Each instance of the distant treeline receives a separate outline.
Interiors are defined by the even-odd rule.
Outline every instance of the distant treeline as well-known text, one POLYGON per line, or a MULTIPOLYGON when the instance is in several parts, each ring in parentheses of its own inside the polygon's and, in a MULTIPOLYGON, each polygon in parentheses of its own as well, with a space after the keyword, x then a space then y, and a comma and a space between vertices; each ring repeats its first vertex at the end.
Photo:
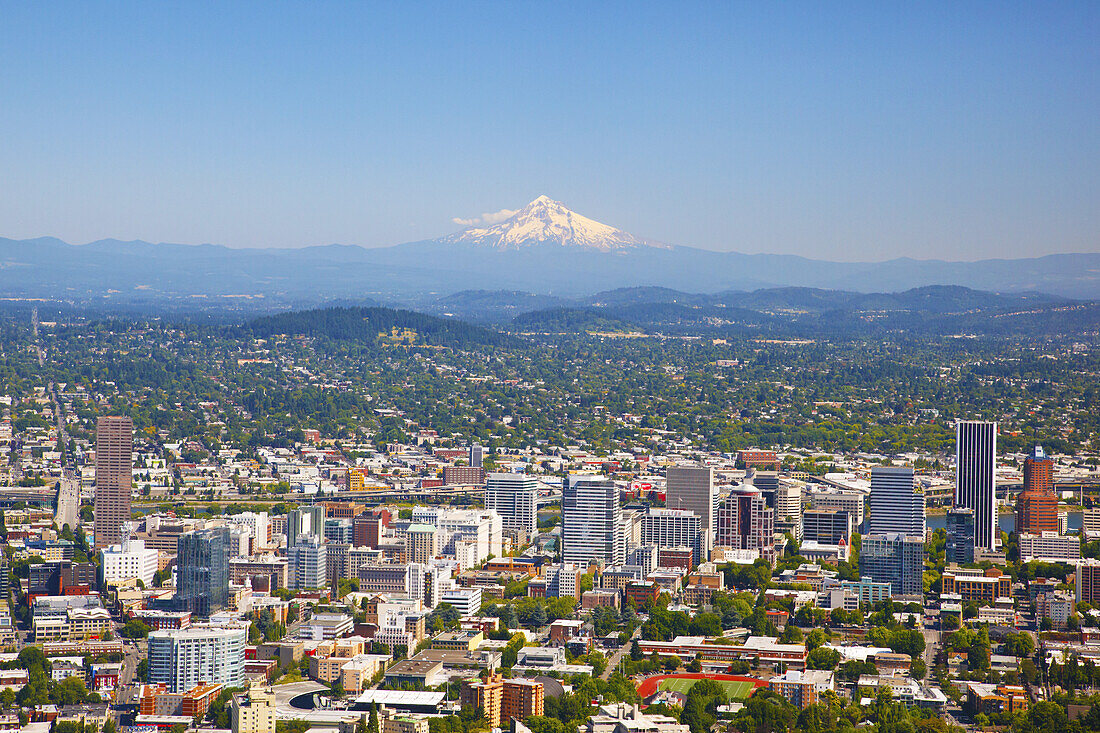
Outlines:
POLYGON ((457 320, 438 317, 410 311, 376 307, 351 307, 347 308, 329 308, 278 314, 255 319, 244 327, 257 337, 267 337, 277 334, 300 335, 369 343, 379 340, 380 336, 391 334, 394 329, 415 331, 416 338, 409 344, 457 347, 474 346, 491 346, 512 347, 520 343, 516 338, 482 327, 457 320))

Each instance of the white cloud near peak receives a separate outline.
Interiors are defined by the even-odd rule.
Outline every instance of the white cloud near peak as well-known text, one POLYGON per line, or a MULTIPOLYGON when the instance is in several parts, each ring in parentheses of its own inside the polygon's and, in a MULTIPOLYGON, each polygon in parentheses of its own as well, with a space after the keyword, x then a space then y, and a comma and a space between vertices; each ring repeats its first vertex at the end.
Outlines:
POLYGON ((515 214, 517 210, 502 209, 496 212, 483 213, 479 216, 471 218, 462 218, 456 217, 451 220, 456 224, 467 227, 474 226, 480 224, 491 225, 506 220, 515 214))

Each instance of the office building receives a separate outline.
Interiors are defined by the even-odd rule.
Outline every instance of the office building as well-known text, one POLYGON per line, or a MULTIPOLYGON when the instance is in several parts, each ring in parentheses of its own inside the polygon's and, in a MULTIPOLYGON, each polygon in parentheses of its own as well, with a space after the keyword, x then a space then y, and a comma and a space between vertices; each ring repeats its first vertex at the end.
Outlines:
POLYGON ((828 486, 813 486, 809 490, 810 507, 816 509, 839 509, 847 512, 852 515, 852 521, 853 531, 857 531, 864 524, 866 495, 858 491, 844 490, 828 486))
POLYGON ((324 530, 323 535, 326 542, 350 545, 353 540, 353 519, 349 518, 326 518, 324 521, 324 530))
POLYGON ((606 565, 620 564, 625 560, 626 548, 623 520, 618 489, 614 483, 594 477, 570 477, 563 490, 562 513, 562 526, 563 561, 586 567, 594 562, 606 565))
POLYGON ((495 510, 481 510, 457 509, 446 506, 418 506, 413 509, 411 521, 415 524, 426 524, 434 526, 437 531, 437 553, 442 556, 456 559, 463 570, 485 561, 491 555, 502 556, 503 526, 501 517, 495 510))
POLYGON ((469 466, 473 468, 483 469, 485 452, 483 446, 475 443, 470 446, 469 451, 469 466))
POLYGON ((708 560, 709 548, 706 535, 702 530, 700 517, 692 511, 661 508, 651 508, 642 516, 640 546, 655 546, 660 549, 686 547, 692 548, 694 556, 693 566, 708 560))
POLYGON ((760 556, 771 561, 775 558, 774 542, 775 510, 767 505, 761 491, 749 484, 734 488, 724 502, 720 504, 716 520, 716 532, 714 546, 756 551, 760 556))
POLYGON ((481 485, 485 483, 486 477, 484 468, 471 466, 448 466, 443 468, 443 481, 445 485, 481 485))
POLYGON ((301 506, 289 512, 287 518, 287 544, 288 548, 294 545, 299 539, 305 535, 320 539, 324 539, 325 508, 319 505, 301 506))
POLYGON ((776 508, 779 479, 777 470, 764 470, 756 469, 747 473, 745 482, 750 484, 760 491, 765 500, 767 506, 776 508))
POLYGON ((881 535, 870 534, 863 536, 860 553, 860 572, 877 582, 888 582, 891 586, 892 593, 896 595, 919 595, 923 593, 924 543, 923 536, 894 533, 881 535))
POLYGON ((229 563, 231 551, 231 534, 228 527, 216 527, 208 529, 188 531, 179 537, 177 548, 177 588, 174 599, 177 611, 189 611, 194 616, 206 618, 229 607, 229 563))
POLYGON ((408 592, 410 584, 410 566, 406 564, 387 564, 365 563, 358 568, 358 576, 361 592, 404 594, 408 592))
POLYGON ((440 594, 440 603, 452 605, 462 616, 468 616, 477 615, 481 608, 482 602, 482 590, 479 586, 469 588, 458 588, 443 590, 440 594))
POLYGON ((267 512, 244 512, 228 517, 233 528, 251 538, 250 554, 255 554, 272 547, 272 527, 267 512))
POLYGON ((288 549, 288 575, 291 589, 295 590, 316 589, 326 587, 328 577, 327 573, 328 549, 324 540, 309 534, 303 534, 298 537, 298 541, 288 549))
POLYGON ((577 565, 569 563, 560 564, 545 564, 542 568, 542 576, 546 584, 546 597, 554 598, 565 597, 580 599, 581 577, 584 573, 584 569, 577 565))
POLYGON ((997 426, 995 422, 973 421, 959 421, 956 426, 956 477, 955 506, 973 509, 975 522, 975 546, 988 550, 996 550, 997 526, 995 483, 995 465, 997 446, 997 426))
POLYGON ((666 507, 670 509, 691 511, 700 517, 702 531, 709 534, 713 532, 715 509, 717 501, 712 468, 700 465, 672 466, 666 470, 666 507))
POLYGON ((956 508, 949 509, 946 516, 946 531, 947 535, 946 554, 947 563, 968 564, 974 562, 975 552, 975 531, 974 510, 967 508, 956 508))
POLYGON ((804 511, 802 516, 803 532, 802 541, 811 541, 829 545, 837 545, 849 542, 852 531, 852 521, 851 514, 845 511, 837 509, 810 509, 804 511))
POLYGON ((1087 603, 1094 607, 1100 606, 1100 560, 1090 559, 1081 561, 1076 567, 1076 603, 1087 603))
POLYGON ((97 419, 96 440, 96 485, 94 505, 94 524, 95 550, 120 543, 122 537, 123 524, 131 519, 132 460, 133 442, 133 425, 130 417, 102 416, 97 419))
POLYGON ((796 525, 801 523, 804 482, 792 479, 783 479, 778 481, 775 496, 775 502, 776 518, 778 522, 796 525))
POLYGON ((426 564, 438 555, 437 540, 437 531, 435 526, 424 524, 412 524, 405 531, 406 543, 406 560, 410 563, 426 564))
POLYGON ((275 733, 276 727, 276 698, 274 692, 270 689, 251 688, 247 693, 234 695, 231 700, 231 733, 275 733))
POLYGON ((900 534, 925 536, 925 502, 923 490, 915 484, 913 467, 876 466, 871 469, 871 482, 869 534, 900 534))
POLYGON ((152 587, 154 576, 158 569, 158 550, 145 548, 145 541, 127 538, 118 544, 100 550, 101 579, 104 585, 138 578, 147 587, 152 587))
POLYGON ((224 684, 227 688, 244 686, 244 665, 247 624, 227 626, 193 626, 187 629, 154 631, 148 635, 148 680, 150 684, 162 684, 172 693, 185 692, 200 684, 214 682, 224 684))
POLYGON ((485 479, 485 508, 497 511, 501 518, 503 530, 522 531, 528 538, 537 533, 537 510, 538 482, 534 477, 524 474, 500 473, 492 473, 485 479))
POLYGON ((1016 521, 1016 532, 1041 535, 1045 532, 1059 532, 1058 500, 1053 488, 1053 460, 1047 456, 1041 446, 1036 446, 1025 460, 1023 468, 1023 489, 1017 500, 1016 521))
POLYGON ((1028 562, 1035 561, 1056 563, 1061 562, 1073 563, 1079 560, 1081 556, 1080 539, 1079 535, 1063 535, 1053 531, 1045 531, 1039 534, 1024 532, 1018 534, 1018 549, 1020 562, 1028 562))
POLYGON ((963 601, 985 601, 991 604, 1001 598, 1011 598, 1012 577, 1002 574, 1001 569, 991 568, 987 570, 962 568, 949 565, 942 574, 942 595, 956 594, 961 596, 963 601))

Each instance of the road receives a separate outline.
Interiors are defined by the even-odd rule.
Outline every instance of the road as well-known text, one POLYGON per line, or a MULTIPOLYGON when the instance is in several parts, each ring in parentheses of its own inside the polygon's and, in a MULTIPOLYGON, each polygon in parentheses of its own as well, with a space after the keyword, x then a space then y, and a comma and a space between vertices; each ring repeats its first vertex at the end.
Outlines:
POLYGON ((136 677, 136 673, 137 667, 141 660, 147 656, 147 642, 143 640, 135 641, 124 641, 124 653, 123 666, 120 676, 120 687, 137 682, 136 677))
POLYGON ((633 641, 640 637, 641 629, 640 623, 630 638, 630 639, 617 650, 608 661, 607 666, 600 678, 606 681, 610 675, 616 668, 625 654, 629 653, 633 641))

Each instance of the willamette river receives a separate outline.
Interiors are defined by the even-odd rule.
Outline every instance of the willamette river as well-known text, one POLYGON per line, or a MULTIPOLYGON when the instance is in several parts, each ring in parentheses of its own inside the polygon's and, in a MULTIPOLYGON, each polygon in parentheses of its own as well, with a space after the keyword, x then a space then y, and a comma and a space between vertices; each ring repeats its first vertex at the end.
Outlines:
MULTIPOLYGON (((999 529, 1007 533, 1011 533, 1015 528, 1015 515, 1012 513, 1003 513, 999 515, 999 529)), ((926 520, 928 529, 932 530, 939 529, 945 529, 946 525, 946 514, 927 515, 926 520)), ((1071 530, 1080 529, 1082 525, 1082 515, 1080 511, 1068 512, 1068 528, 1071 530)))

